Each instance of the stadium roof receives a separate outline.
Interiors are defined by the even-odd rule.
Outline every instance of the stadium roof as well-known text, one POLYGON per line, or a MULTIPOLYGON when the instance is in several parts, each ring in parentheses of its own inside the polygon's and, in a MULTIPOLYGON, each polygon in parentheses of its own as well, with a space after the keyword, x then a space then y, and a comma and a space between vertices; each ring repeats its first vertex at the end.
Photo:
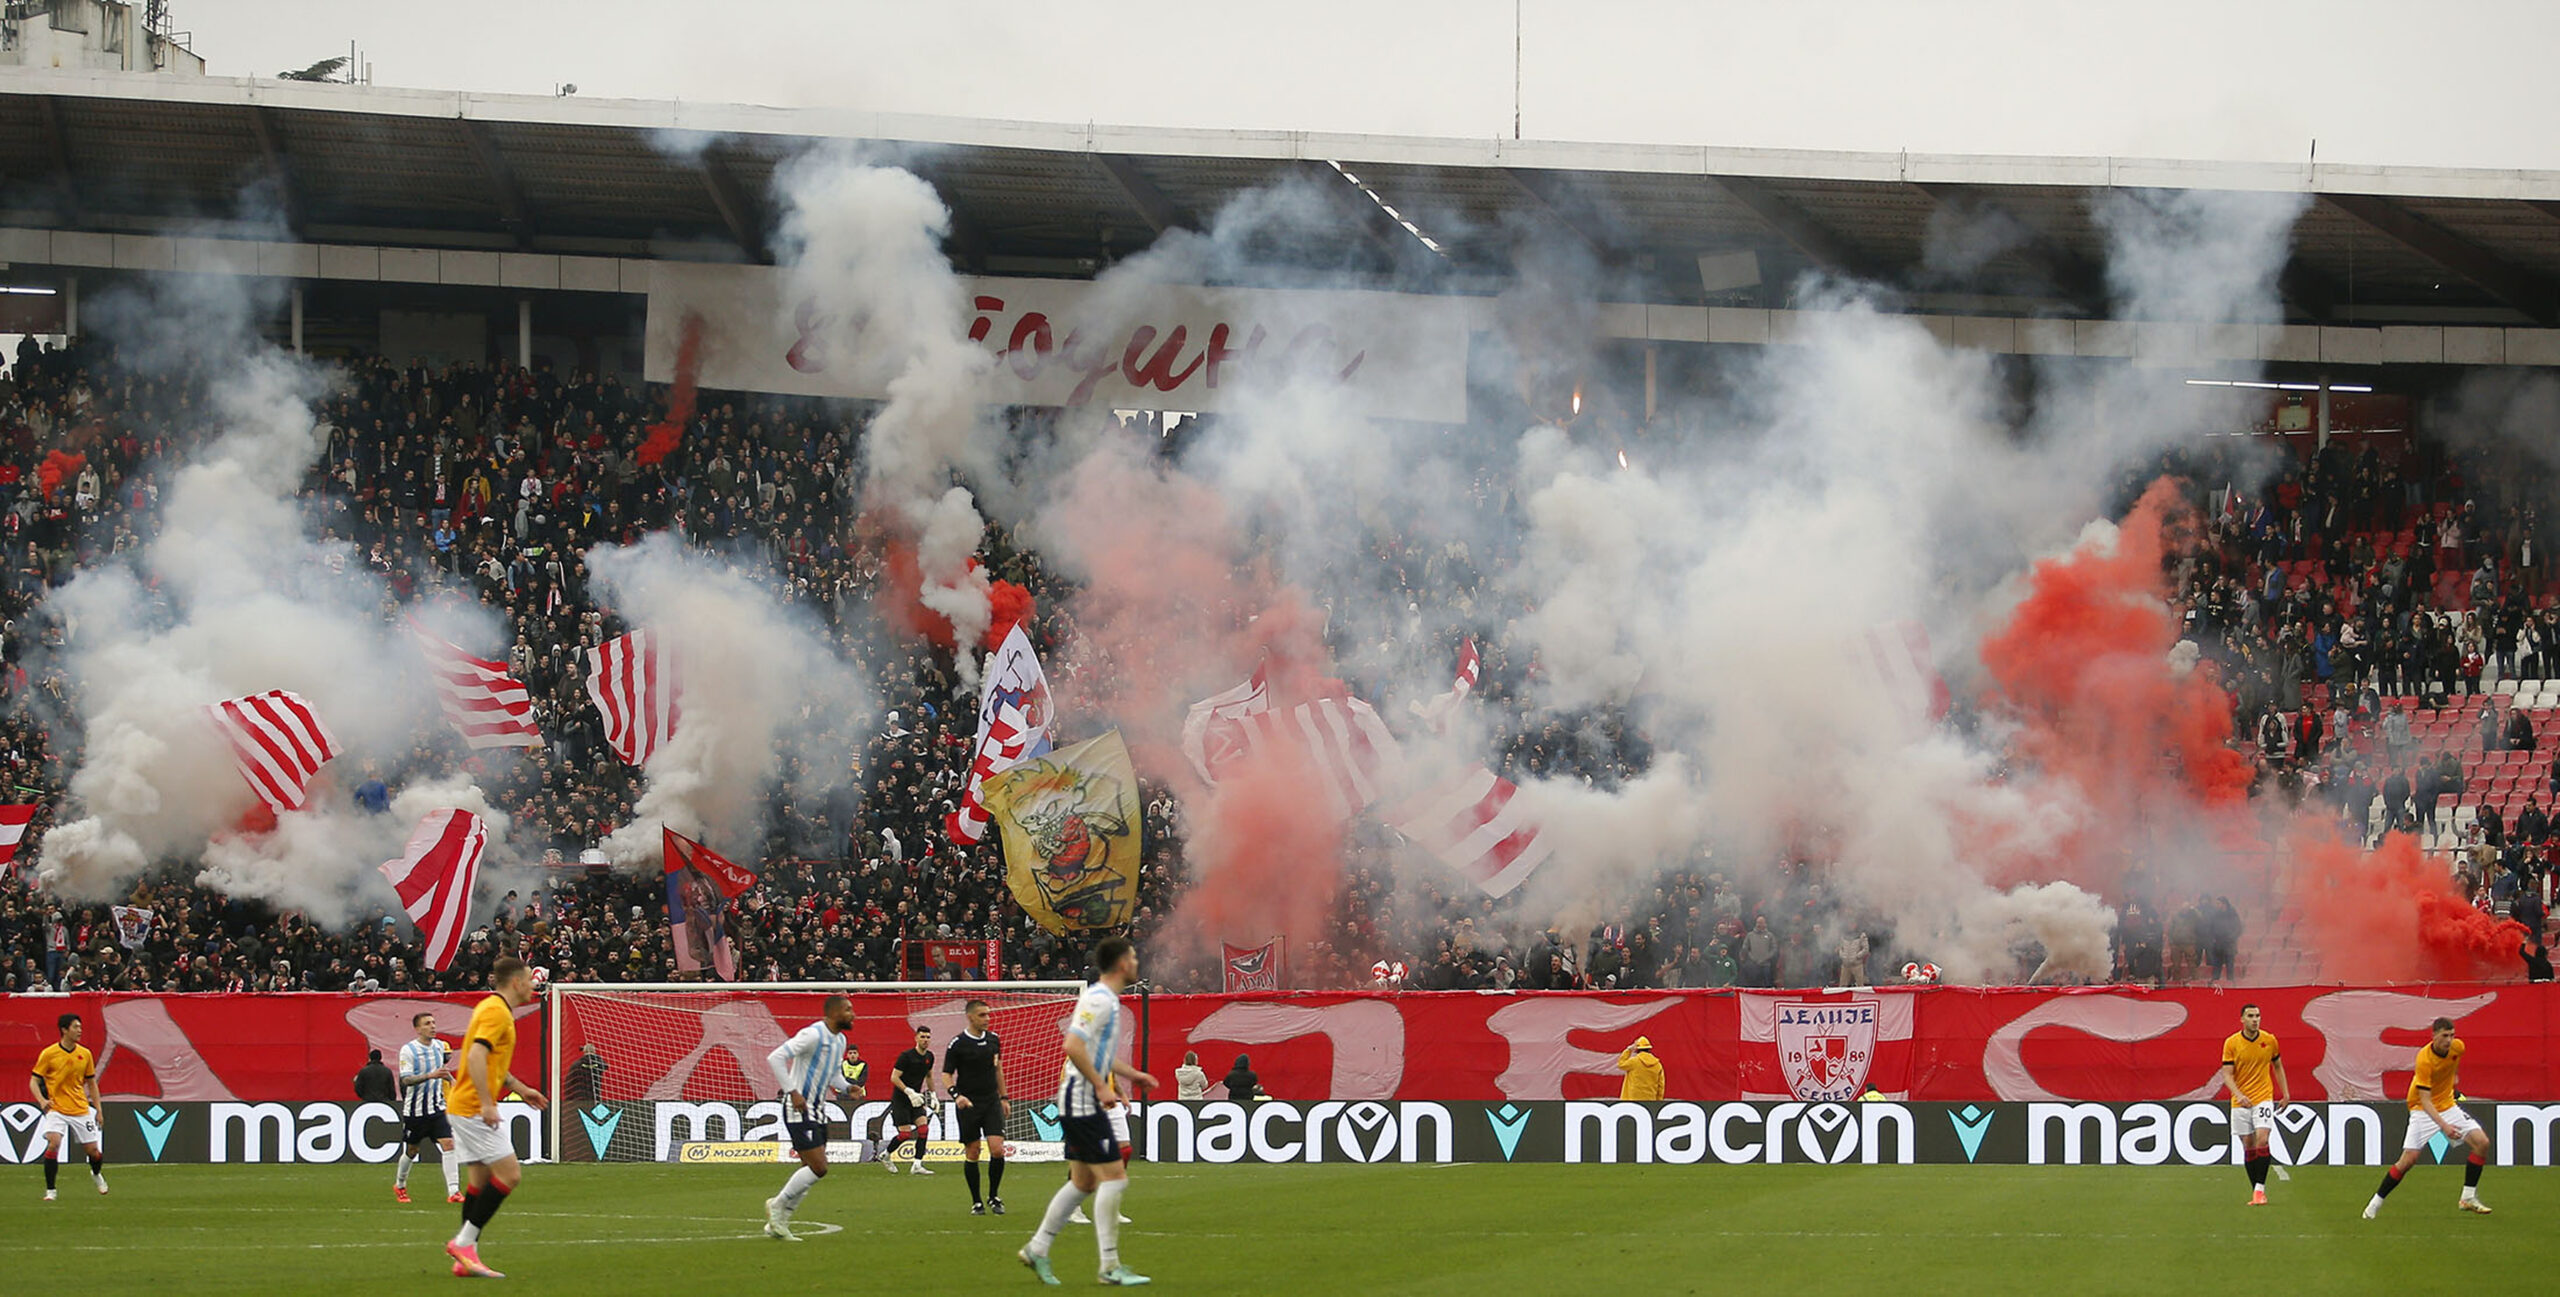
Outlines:
POLYGON ((1240 194, 1295 178, 1337 222, 1335 237, 1256 253, 1386 286, 1454 292, 1494 292, 1513 280, 1524 233, 1587 250, 1608 275, 1605 297, 1667 304, 1780 305, 1803 271, 1828 268, 1896 285, 1912 310, 2087 317, 2105 314, 2104 236, 2091 219, 2091 193, 2105 188, 2265 190, 2311 194, 2281 287, 2296 322, 2560 325, 2560 172, 1819 152, 1071 125, 727 105, 487 95, 137 73, 27 71, 0 78, 0 225, 123 233, 166 232, 237 222, 260 194, 300 241, 694 259, 768 258, 771 177, 780 161, 824 141, 876 141, 937 186, 954 212, 951 252, 971 270, 1085 276, 1175 227, 1195 228, 1240 194))

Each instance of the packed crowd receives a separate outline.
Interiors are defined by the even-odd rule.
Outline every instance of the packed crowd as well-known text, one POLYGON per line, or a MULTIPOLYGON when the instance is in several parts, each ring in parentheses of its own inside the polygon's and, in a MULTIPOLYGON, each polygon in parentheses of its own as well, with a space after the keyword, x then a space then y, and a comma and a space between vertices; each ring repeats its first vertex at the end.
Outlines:
MULTIPOLYGON (((967 763, 972 715, 945 654, 880 628, 883 549, 851 527, 845 503, 858 493, 862 410, 787 398, 715 398, 700 410, 679 450, 655 465, 636 456, 661 397, 603 377, 497 364, 427 368, 356 358, 320 408, 328 442, 303 491, 309 532, 381 577, 391 607, 451 596, 488 606, 514 631, 508 662, 534 693, 547 748, 475 754, 441 737, 349 778, 384 787, 462 767, 511 818, 514 843, 553 844, 541 863, 483 878, 499 888, 451 969, 423 968, 413 930, 375 896, 327 922, 199 887, 184 862, 169 862, 128 898, 151 921, 124 931, 106 906, 58 899, 21 870, 0 884, 0 988, 219 990, 469 987, 499 953, 517 953, 562 981, 674 980, 663 893, 656 877, 578 866, 578 854, 631 814, 636 778, 606 747, 582 682, 584 650, 623 629, 589 592, 583 551, 671 527, 693 543, 749 558, 779 598, 809 609, 888 701, 862 732, 816 708, 817 751, 845 753, 843 768, 785 767, 755 857, 765 870, 729 918, 742 978, 876 981, 919 974, 904 943, 921 938, 1001 939, 1007 977, 1076 977, 1082 943, 1047 935, 1011 900, 995 846, 955 852, 940 830, 967 763)), ((2455 464, 2430 450, 2399 461, 2332 447, 2224 508, 2197 488, 2212 540, 2178 572, 2199 645, 2227 671, 2242 723, 2282 795, 2352 800, 2363 759, 2315 703, 2360 707, 2372 691, 2476 671, 2530 671, 2559 656, 2531 505, 2513 491, 2467 492, 2455 464), (2453 506, 2418 558, 2375 553, 2367 536, 2440 511, 2453 506), (2308 718, 2307 742, 2272 741, 2251 718, 2308 718), (2264 576, 2304 557, 2327 565, 2316 583, 2264 576)), ((1394 870, 1384 830, 1356 830, 1331 932, 1290 973, 1297 986, 1365 985, 1383 960, 1419 988, 1785 986, 1891 981, 1916 952, 1833 887, 1818 859, 1741 870, 1705 858, 1667 874, 1610 922, 1522 939, 1504 906, 1428 871, 1394 870)), ((134 372, 94 345, 21 351, 0 396, 0 599, 0 776, 42 807, 31 856, 81 752, 58 650, 68 629, 41 605, 48 589, 149 541, 166 472, 207 436, 205 391, 185 377, 134 372)), ((1371 535, 1377 566, 1413 610, 1401 624, 1332 626, 1348 672, 1379 639, 1478 632, 1489 715, 1526 683, 1490 580, 1510 558, 1416 529, 1371 535)), ((2227 898, 2126 895, 2118 975, 2141 980, 2231 977, 2242 925, 2227 898)), ((1497 736, 1498 766, 1511 775, 1577 774, 1605 786, 1643 771, 1652 755, 1624 718, 1606 713, 1515 722, 1497 736)), ((988 533, 988 567, 1035 596, 1034 638, 1054 668, 1075 661, 1069 587, 1000 527, 988 533)), ((1150 785, 1138 938, 1161 930, 1187 877, 1179 814, 1169 790, 1150 785)), ((1215 988, 1215 963, 1152 970, 1176 989, 1215 988)), ((1491 473, 1469 488, 1480 510, 1517 509, 1491 473)), ((2221 481, 2215 466, 2168 464, 2193 482, 2221 481)))

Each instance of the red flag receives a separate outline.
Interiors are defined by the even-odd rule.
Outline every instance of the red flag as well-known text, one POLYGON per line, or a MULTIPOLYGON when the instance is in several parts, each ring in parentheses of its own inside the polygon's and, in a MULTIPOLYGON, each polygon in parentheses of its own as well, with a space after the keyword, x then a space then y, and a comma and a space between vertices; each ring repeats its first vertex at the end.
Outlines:
POLYGON ((1230 993, 1280 990, 1283 962, 1282 939, 1275 937, 1261 946, 1241 947, 1222 943, 1223 959, 1223 990, 1230 993))
POLYGON ((757 871, 731 861, 699 842, 669 830, 664 831, 665 858, 664 873, 674 873, 686 868, 693 868, 713 880, 725 898, 733 899, 755 884, 757 871))
POLYGON ((14 860, 33 819, 39 808, 36 804, 22 805, 0 805, 0 877, 14 870, 14 860))
POLYGON ((422 817, 401 859, 384 863, 379 869, 394 887, 424 941, 426 963, 436 971, 449 968, 465 932, 477 868, 486 847, 486 829, 476 815, 449 808, 422 817))

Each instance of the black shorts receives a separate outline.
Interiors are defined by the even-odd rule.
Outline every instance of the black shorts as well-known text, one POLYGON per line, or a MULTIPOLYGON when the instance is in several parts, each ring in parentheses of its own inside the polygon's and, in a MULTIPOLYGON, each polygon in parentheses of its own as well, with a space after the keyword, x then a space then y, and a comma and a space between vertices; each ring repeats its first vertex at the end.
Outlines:
POLYGON ((804 1152, 825 1147, 828 1142, 828 1123, 821 1121, 785 1121, 784 1126, 794 1152, 804 1152))
POLYGON ((1088 1116, 1065 1116, 1061 1118, 1061 1125, 1064 1156, 1068 1161, 1094 1164, 1121 1162, 1121 1146, 1107 1114, 1096 1113, 1088 1116))
POLYGON ((1002 1138, 1005 1133, 1001 1099, 970 1096, 970 1104, 965 1107, 954 1106, 959 1141, 965 1144, 991 1137, 1002 1138))
POLYGON ((423 1116, 404 1116, 402 1143, 406 1145, 415 1145, 424 1142, 449 1140, 452 1136, 451 1127, 447 1114, 439 1112, 423 1116))
POLYGON ((916 1124, 923 1117, 923 1110, 908 1100, 903 1092, 899 1092, 890 1099, 889 1113, 892 1124, 899 1127, 906 1127, 916 1124))

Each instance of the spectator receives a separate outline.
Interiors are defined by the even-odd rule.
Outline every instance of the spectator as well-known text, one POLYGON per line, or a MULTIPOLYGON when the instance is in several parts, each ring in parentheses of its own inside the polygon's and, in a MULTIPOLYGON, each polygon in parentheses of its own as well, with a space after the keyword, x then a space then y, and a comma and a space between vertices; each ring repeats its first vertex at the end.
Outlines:
POLYGON ((1249 1056, 1238 1053, 1230 1070, 1222 1080, 1227 1099, 1240 1103, 1258 1102, 1268 1097, 1261 1087, 1257 1075, 1251 1070, 1249 1056))
POLYGON ((2546 983, 2554 981, 2554 971, 2549 952, 2539 931, 2527 933, 2519 949, 2524 967, 2526 979, 2529 983, 2546 983))
POLYGON ((391 1069, 383 1062, 381 1049, 369 1049, 367 1061, 353 1077, 353 1086, 356 1098, 361 1103, 380 1103, 398 1107, 398 1091, 396 1079, 391 1069))
POLYGON ((1177 1084, 1177 1098, 1181 1100, 1198 1100, 1204 1098, 1209 1084, 1205 1071, 1199 1066, 1197 1052, 1185 1051, 1182 1063, 1174 1070, 1177 1084))

